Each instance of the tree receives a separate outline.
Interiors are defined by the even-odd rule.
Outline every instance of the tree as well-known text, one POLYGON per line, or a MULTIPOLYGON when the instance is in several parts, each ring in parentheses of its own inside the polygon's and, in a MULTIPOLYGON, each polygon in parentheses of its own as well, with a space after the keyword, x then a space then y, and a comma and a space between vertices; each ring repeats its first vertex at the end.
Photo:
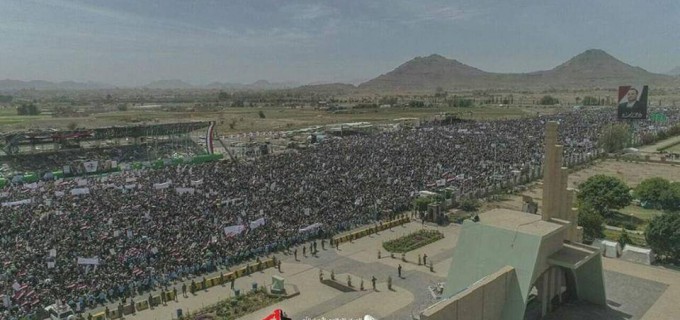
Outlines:
POLYGON ((589 178, 579 186, 579 191, 577 195, 577 199, 580 204, 591 208, 602 215, 607 215, 610 209, 619 209, 625 207, 631 202, 632 198, 630 194, 630 188, 621 180, 617 178, 600 174, 589 178))
POLYGON ((659 177, 654 177, 642 181, 635 189, 634 195, 642 201, 650 203, 653 207, 671 211, 679 209, 680 203, 680 182, 671 183, 666 179, 659 177))
POLYGON ((477 199, 466 199, 462 201, 461 205, 461 209, 466 212, 473 212, 478 210, 481 205, 477 199))
POLYGON ((591 241, 597 238, 604 238, 604 229, 603 225, 604 221, 603 217, 595 210, 591 206, 584 205, 579 208, 578 219, 578 225, 583 226, 583 231, 584 239, 591 241))
POLYGON ((623 247, 627 245, 632 243, 632 241, 625 228, 624 228, 618 239, 618 241, 621 247, 623 247))
POLYGON ((559 104, 559 100, 549 95, 545 95, 539 100, 539 104, 542 105, 552 105, 559 104))
POLYGON ((427 211, 428 204, 429 205, 432 201, 432 199, 428 197, 418 197, 414 202, 415 207, 417 212, 423 212, 427 211))
POLYGON ((599 142, 600 147, 611 153, 619 151, 623 149, 627 145, 630 140, 629 128, 627 124, 614 124, 606 127, 603 130, 600 134, 598 144, 599 142))
POLYGON ((68 123, 67 128, 72 131, 74 131, 77 127, 77 123, 73 121, 68 123))
POLYGON ((35 104, 31 102, 32 103, 22 103, 17 109, 18 116, 19 115, 37 115, 41 114, 39 109, 35 104))
POLYGON ((122 103, 117 105, 117 109, 120 111, 127 111, 128 109, 128 104, 126 103, 122 103))
POLYGON ((258 114, 261 119, 265 119, 266 117, 263 111, 261 109, 258 113, 258 114))
POLYGON ((437 98, 447 98, 445 97, 449 94, 441 87, 437 87, 435 93, 434 97, 437 98))
POLYGON ((464 108, 472 107, 474 103, 472 99, 462 98, 458 97, 454 97, 454 99, 453 100, 449 100, 448 103, 449 107, 464 108))
POLYGON ((595 97, 591 96, 585 96, 582 100, 582 104, 585 106, 593 106, 600 105, 600 101, 595 97))
POLYGON ((240 99, 236 99, 238 100, 233 101, 231 106, 234 107, 244 107, 244 101, 240 99))
POLYGON ((13 96, 9 95, 0 95, 0 103, 7 103, 12 102, 13 98, 13 96))
POLYGON ((227 101, 230 97, 229 93, 228 93, 224 91, 220 91, 218 94, 218 101, 227 101))
POLYGON ((397 97, 381 97, 379 100, 379 104, 382 105, 388 105, 392 106, 396 105, 398 101, 397 97))
POLYGON ((645 234, 646 240, 648 244, 656 254, 676 261, 680 260, 680 213, 674 213, 666 212, 661 215, 653 218, 647 227, 645 234))

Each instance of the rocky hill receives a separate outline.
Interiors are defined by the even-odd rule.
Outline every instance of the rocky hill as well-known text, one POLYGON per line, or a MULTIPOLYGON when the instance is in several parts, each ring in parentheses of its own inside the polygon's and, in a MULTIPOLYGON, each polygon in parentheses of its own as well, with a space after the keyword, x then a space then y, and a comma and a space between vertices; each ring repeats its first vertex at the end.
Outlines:
POLYGON ((602 50, 590 49, 570 59, 566 62, 550 70, 532 72, 528 73, 496 73, 486 72, 455 60, 445 58, 439 55, 431 55, 427 57, 417 57, 403 64, 391 71, 359 85, 359 89, 378 92, 417 91, 429 91, 434 90, 438 87, 449 90, 460 89, 487 89, 492 88, 499 89, 506 88, 510 89, 529 88, 611 88, 627 84, 647 84, 659 87, 680 87, 679 79, 666 75, 651 73, 641 68, 629 65, 619 60, 602 50))

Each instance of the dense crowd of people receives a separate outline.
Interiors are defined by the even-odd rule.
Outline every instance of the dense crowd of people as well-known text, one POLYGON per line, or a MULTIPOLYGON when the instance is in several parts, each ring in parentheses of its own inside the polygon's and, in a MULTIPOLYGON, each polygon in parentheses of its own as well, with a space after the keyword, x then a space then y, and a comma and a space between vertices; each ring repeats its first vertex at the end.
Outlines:
MULTIPOLYGON (((616 120, 612 110, 584 110, 554 115, 512 120, 463 122, 444 126, 431 123, 412 129, 329 139, 300 151, 264 156, 247 163, 216 162, 198 165, 183 165, 123 172, 113 175, 10 185, 0 191, 0 245, 0 294, 6 294, 4 306, 0 306, 0 319, 10 319, 29 314, 59 299, 80 310, 123 297, 135 295, 189 276, 198 276, 258 255, 299 243, 311 236, 326 236, 409 209, 418 191, 430 189, 438 179, 463 192, 485 188, 514 172, 525 172, 542 164, 544 125, 549 120, 560 121, 560 137, 567 156, 595 152, 600 129, 616 120), (320 228, 306 228, 318 223, 322 224, 320 228)), ((669 123, 680 122, 680 110, 668 110, 669 123)), ((660 125, 645 121, 637 130, 658 130, 660 125)))
POLYGON ((2 157, 0 161, 5 164, 4 172, 34 172, 41 173, 45 171, 60 170, 65 166, 69 166, 75 171, 82 168, 82 161, 99 161, 112 160, 120 163, 142 161, 149 159, 169 158, 178 154, 188 156, 200 154, 202 148, 189 138, 179 140, 155 141, 139 144, 132 144, 116 146, 79 148, 68 149, 45 153, 29 153, 2 157))

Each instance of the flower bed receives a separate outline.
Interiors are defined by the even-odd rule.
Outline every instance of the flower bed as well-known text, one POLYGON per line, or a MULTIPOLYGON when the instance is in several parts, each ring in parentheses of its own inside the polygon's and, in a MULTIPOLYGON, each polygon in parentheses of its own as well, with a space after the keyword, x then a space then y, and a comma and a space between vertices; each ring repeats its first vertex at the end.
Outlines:
POLYGON ((389 252, 399 253, 403 253, 411 251, 444 238, 444 236, 439 230, 428 230, 422 229, 394 240, 383 242, 383 248, 389 252))
POLYGON ((258 290, 238 297, 232 297, 205 308, 195 313, 183 317, 183 319, 192 320, 220 320, 235 319, 251 313, 282 301, 286 299, 285 297, 279 297, 268 294, 262 290, 258 290))

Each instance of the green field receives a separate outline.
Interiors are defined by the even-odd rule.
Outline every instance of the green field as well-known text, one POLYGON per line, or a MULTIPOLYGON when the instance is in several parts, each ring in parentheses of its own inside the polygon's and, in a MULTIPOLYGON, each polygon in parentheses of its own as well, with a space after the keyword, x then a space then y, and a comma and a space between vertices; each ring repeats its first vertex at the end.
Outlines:
POLYGON ((662 214, 661 210, 651 209, 646 209, 642 207, 635 205, 630 205, 618 211, 625 214, 631 215, 642 220, 647 221, 651 220, 653 218, 662 214))

